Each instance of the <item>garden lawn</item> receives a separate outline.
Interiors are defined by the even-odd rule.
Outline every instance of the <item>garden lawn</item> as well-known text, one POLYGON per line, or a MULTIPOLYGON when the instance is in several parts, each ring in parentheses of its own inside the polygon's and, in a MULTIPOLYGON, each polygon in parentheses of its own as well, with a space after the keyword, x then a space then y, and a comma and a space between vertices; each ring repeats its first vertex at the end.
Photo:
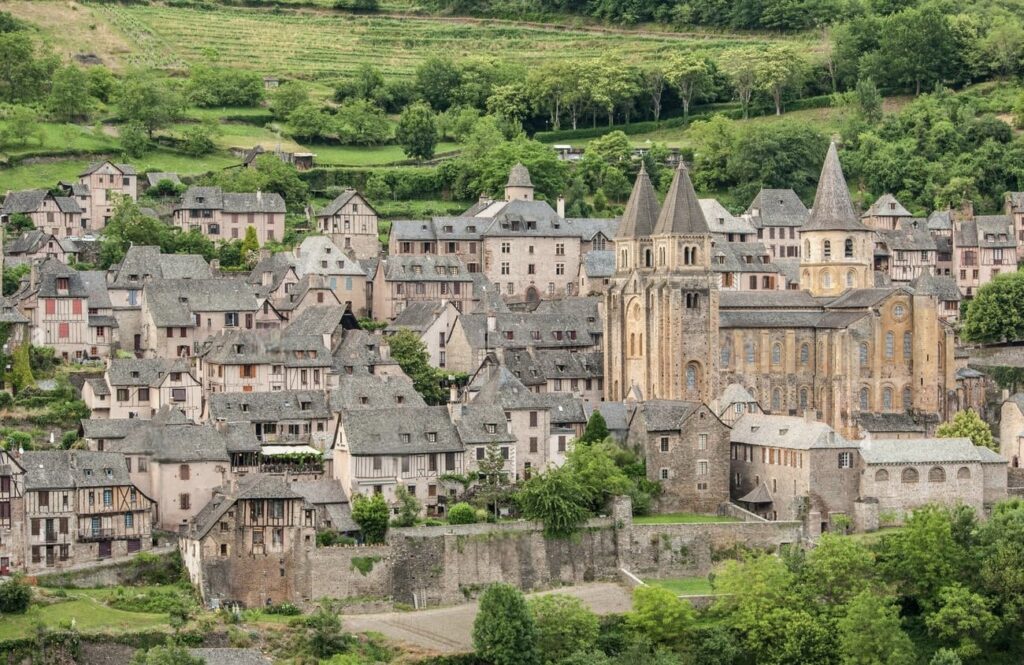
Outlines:
POLYGON ((669 524, 692 523, 710 523, 739 522, 742 520, 729 516, 710 515, 687 513, 669 513, 665 514, 642 516, 637 516, 632 519, 635 524, 669 524))
POLYGON ((649 585, 664 588, 678 595, 711 595, 714 593, 709 579, 705 577, 694 577, 690 578, 660 579, 659 580, 651 579, 643 580, 649 585))
POLYGON ((5 146, 1 153, 10 156, 20 156, 46 154, 56 152, 79 151, 85 153, 93 152, 98 153, 116 150, 119 146, 117 139, 92 126, 86 126, 74 124, 40 123, 39 127, 42 132, 43 139, 41 143, 34 137, 27 139, 24 144, 13 144, 5 146))
MULTIPOLYGON (((315 163, 319 165, 365 166, 374 165, 384 165, 404 161, 408 159, 400 146, 394 144, 375 146, 350 146, 323 144, 309 144, 305 147, 316 154, 315 163)), ((463 145, 451 142, 440 142, 436 148, 436 155, 460 150, 463 145)))
POLYGON ((67 591, 70 599, 50 605, 35 605, 25 614, 0 616, 0 640, 23 638, 35 634, 33 624, 38 620, 51 629, 56 629, 74 619, 77 630, 84 634, 104 632, 134 632, 169 626, 168 615, 130 612, 115 609, 107 606, 100 601, 74 591, 67 591))

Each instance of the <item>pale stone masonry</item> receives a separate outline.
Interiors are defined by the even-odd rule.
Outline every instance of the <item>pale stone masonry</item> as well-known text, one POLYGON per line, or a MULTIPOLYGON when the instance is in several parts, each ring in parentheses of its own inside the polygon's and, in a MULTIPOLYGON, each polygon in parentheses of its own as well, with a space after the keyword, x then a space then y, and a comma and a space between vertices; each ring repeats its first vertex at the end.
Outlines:
POLYGON ((334 244, 353 255, 356 260, 375 258, 379 255, 381 249, 378 234, 378 213, 360 193, 352 189, 348 189, 316 213, 317 229, 328 237, 334 244))
POLYGON ((21 214, 30 218, 36 229, 60 239, 81 235, 83 230, 83 210, 74 197, 56 196, 46 190, 24 190, 26 191, 8 192, 0 209, 0 223, 8 224, 13 215, 21 214))
POLYGON ((187 360, 153 358, 149 359, 113 359, 109 361, 103 377, 87 379, 82 388, 82 398, 90 409, 92 419, 116 419, 137 418, 148 420, 164 406, 169 406, 182 411, 189 420, 198 421, 202 411, 203 396, 201 385, 187 360))
POLYGON ((108 161, 91 164, 79 177, 78 186, 72 186, 71 191, 77 195, 88 194, 88 205, 83 205, 84 211, 82 220, 84 229, 99 230, 106 226, 110 219, 119 197, 126 197, 133 201, 138 200, 138 177, 134 167, 127 164, 117 164, 108 161))
POLYGON ((285 232, 285 202, 279 194, 270 192, 236 193, 227 193, 216 187, 199 187, 193 186, 186 191, 181 201, 173 210, 172 223, 184 231, 197 229, 214 241, 243 239, 248 227, 255 228, 259 244, 282 239, 285 232))

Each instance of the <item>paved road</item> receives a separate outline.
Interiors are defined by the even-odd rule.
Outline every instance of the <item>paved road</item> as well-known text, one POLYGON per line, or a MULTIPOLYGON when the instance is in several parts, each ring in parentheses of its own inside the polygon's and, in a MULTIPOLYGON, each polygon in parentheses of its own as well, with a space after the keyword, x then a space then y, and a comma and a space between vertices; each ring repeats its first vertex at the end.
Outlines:
MULTIPOLYGON (((347 615, 342 617, 344 629, 350 632, 376 631, 398 642, 433 652, 448 653, 469 651, 472 647, 471 630, 477 611, 477 602, 454 606, 410 612, 397 612, 361 615, 347 615)), ((624 586, 611 583, 594 583, 578 586, 561 588, 544 593, 562 593, 578 597, 597 614, 621 613, 630 609, 630 593, 624 586)))

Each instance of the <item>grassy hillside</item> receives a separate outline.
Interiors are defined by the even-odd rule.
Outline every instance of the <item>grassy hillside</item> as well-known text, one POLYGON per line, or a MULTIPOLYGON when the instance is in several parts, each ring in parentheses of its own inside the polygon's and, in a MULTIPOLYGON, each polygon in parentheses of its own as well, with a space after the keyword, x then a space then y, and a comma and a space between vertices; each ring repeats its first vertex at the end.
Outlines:
MULTIPOLYGON (((426 56, 443 54, 456 58, 482 56, 532 65, 558 58, 594 58, 611 53, 620 54, 625 61, 640 62, 682 48, 698 46, 713 51, 743 43, 772 41, 777 38, 730 35, 685 35, 639 31, 605 31, 571 26, 402 15, 371 16, 315 10, 280 11, 219 7, 206 9, 140 5, 96 5, 61 2, 0 1, 0 8, 39 25, 55 48, 69 56, 86 51, 94 52, 110 66, 121 67, 134 65, 181 69, 193 64, 214 62, 227 66, 255 69, 263 73, 307 78, 336 77, 352 72, 362 63, 371 63, 388 75, 408 75, 426 56)), ((808 49, 818 48, 818 41, 809 41, 808 49)))

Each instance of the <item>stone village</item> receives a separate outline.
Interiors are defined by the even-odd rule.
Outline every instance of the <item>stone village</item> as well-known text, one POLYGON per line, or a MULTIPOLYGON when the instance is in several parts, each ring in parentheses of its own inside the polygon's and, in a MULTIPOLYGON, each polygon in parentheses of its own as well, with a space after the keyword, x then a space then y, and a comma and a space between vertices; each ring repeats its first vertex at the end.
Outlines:
MULTIPOLYGON (((416 606, 460 602, 491 581, 506 581, 530 589, 637 574, 660 576, 707 573, 721 554, 739 546, 777 551, 835 529, 873 531, 926 503, 967 504, 981 513, 1017 490, 1024 425, 1024 395, 1003 397, 999 453, 962 438, 937 438, 936 427, 967 408, 987 414, 985 391, 992 386, 953 334, 961 302, 1024 255, 1024 193, 1007 193, 1004 215, 975 216, 969 206, 916 219, 890 194, 860 214, 852 204, 835 145, 830 146, 810 209, 790 190, 762 190, 740 217, 696 194, 682 162, 662 204, 642 167, 621 219, 578 219, 535 197, 529 171, 520 164, 511 169, 503 200, 483 199, 459 216, 394 221, 386 251, 381 251, 374 205, 352 189, 309 217, 317 232, 288 252, 263 252, 247 276, 228 273, 196 256, 135 245, 108 271, 74 269, 122 196, 135 200, 147 177, 128 164, 99 163, 54 190, 9 191, 0 210, 0 222, 25 214, 37 229, 5 241, 4 262, 32 266, 13 294, 0 302, 0 321, 10 327, 11 343, 51 347, 62 362, 97 364, 79 388, 91 415, 80 424, 81 449, 0 451, 0 575, 65 570, 128 557, 173 538, 206 604, 310 603, 320 598, 382 597, 416 606), (457 494, 450 475, 477 476, 490 450, 497 450, 510 483, 562 464, 594 413, 600 413, 614 438, 644 459, 648 479, 662 487, 653 510, 729 516, 729 522, 653 525, 633 523, 629 498, 620 497, 575 540, 548 540, 531 521, 394 528, 380 545, 317 546, 323 530, 359 536, 351 511, 353 496, 379 494, 397 511, 400 489, 417 499, 425 516, 443 519, 457 494), (404 329, 417 335, 434 367, 469 379, 451 383, 447 403, 429 405, 392 356, 390 339, 404 329), (387 323, 381 331, 362 328, 366 318, 387 323)), ((167 221, 217 239, 242 237, 252 226, 261 245, 283 234, 285 206, 278 194, 188 187, 167 221)), ((174 174, 148 174, 149 183, 174 178, 174 174)))

